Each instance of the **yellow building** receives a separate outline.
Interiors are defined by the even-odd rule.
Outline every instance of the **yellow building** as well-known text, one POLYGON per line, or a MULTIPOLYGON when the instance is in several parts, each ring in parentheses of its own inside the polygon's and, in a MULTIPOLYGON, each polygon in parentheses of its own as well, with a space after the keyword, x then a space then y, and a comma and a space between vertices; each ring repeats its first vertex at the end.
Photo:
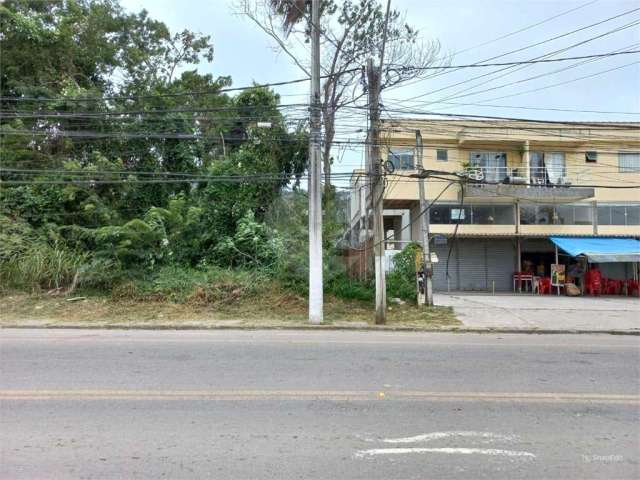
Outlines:
MULTIPOLYGON (((438 262, 434 266, 434 288, 441 290, 511 290, 513 273, 528 268, 543 270, 549 275, 550 264, 555 262, 555 248, 549 236, 594 237, 640 237, 640 187, 640 159, 640 123, 577 122, 573 123, 496 120, 415 120, 383 121, 383 159, 390 163, 386 177, 383 204, 388 257, 411 241, 421 242, 418 179, 411 176, 417 173, 416 131, 422 136, 422 161, 425 170, 442 172, 432 175, 425 183, 429 210, 431 249, 436 252, 438 262), (460 183, 450 181, 461 173, 467 180, 460 183)), ((351 239, 353 245, 362 244, 370 233, 366 220, 371 201, 367 186, 368 178, 363 170, 355 170, 352 177, 351 218, 351 239)), ((631 278, 637 275, 637 265, 629 262, 601 264, 602 273, 612 278, 631 278)))

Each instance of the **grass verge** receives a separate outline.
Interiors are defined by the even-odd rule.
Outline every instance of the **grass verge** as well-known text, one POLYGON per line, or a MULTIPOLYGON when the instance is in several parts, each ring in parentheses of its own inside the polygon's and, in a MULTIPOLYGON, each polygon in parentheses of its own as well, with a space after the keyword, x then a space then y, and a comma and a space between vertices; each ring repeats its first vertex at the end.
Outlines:
MULTIPOLYGON (((234 298, 233 293, 224 296, 224 301, 211 300, 205 293, 193 295, 187 301, 177 302, 158 297, 134 298, 93 295, 84 297, 55 297, 44 294, 7 293, 0 297, 0 326, 16 325, 25 326, 73 326, 112 327, 116 326, 167 327, 262 326, 293 326, 307 324, 307 301, 304 297, 273 286, 269 286, 251 295, 234 298)), ((398 327, 410 327, 437 328, 462 325, 455 317, 450 307, 437 307, 422 309, 410 304, 389 306, 387 325, 398 327)), ((373 307, 370 303, 356 300, 346 300, 328 296, 325 300, 325 325, 342 325, 365 326, 373 324, 373 307)))

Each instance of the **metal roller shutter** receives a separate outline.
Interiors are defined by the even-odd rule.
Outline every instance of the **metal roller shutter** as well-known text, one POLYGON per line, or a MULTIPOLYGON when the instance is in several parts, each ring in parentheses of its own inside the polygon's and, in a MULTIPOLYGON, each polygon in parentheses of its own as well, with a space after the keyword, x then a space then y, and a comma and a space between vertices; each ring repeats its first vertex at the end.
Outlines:
POLYGON ((485 239, 477 238, 479 239, 462 239, 458 241, 457 261, 458 265, 458 275, 459 283, 458 287, 460 290, 479 291, 487 291, 486 246, 485 239))
POLYGON ((515 240, 493 239, 487 239, 487 284, 488 290, 492 290, 492 282, 495 282, 495 291, 508 291, 512 290, 512 279, 513 273, 516 269, 516 251, 515 240))
MULTIPOLYGON (((446 292, 448 288, 446 273, 447 256, 449 252, 449 244, 445 245, 436 245, 432 246, 432 250, 437 254, 439 262, 433 264, 433 287, 435 291, 439 291, 446 292)), ((457 290, 458 281, 456 255, 456 249, 454 248, 451 254, 449 269, 449 286, 451 290, 457 290)))

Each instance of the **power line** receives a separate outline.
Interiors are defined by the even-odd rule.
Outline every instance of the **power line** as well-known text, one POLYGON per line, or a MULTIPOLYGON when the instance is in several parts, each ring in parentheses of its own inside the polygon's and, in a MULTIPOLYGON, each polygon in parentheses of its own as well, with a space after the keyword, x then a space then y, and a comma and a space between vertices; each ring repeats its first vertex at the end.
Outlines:
POLYGON ((441 101, 437 103, 460 106, 474 106, 495 108, 514 109, 541 111, 555 111, 560 112, 583 113, 608 114, 629 115, 640 115, 640 112, 618 111, 612 111, 589 109, 584 109, 584 110, 564 108, 548 107, 536 107, 516 105, 500 105, 480 103, 463 102, 455 102, 441 101))
MULTIPOLYGON (((449 97, 445 97, 444 100, 454 99, 454 96, 473 88, 477 87, 504 77, 522 69, 527 68, 526 64, 519 68, 514 69, 512 65, 495 71, 480 75, 448 85, 426 93, 405 99, 403 101, 415 100, 460 85, 485 77, 494 75, 504 71, 513 70, 490 80, 468 87, 453 94, 449 97)), ((532 61, 542 60, 601 38, 613 34, 640 24, 640 20, 634 20, 633 22, 613 29, 598 35, 573 44, 530 59, 532 61)), ((555 37, 539 43, 546 43, 547 41, 554 40, 559 37, 555 37)), ((600 24, 599 23, 597 23, 585 28, 600 24)), ((430 102, 435 104, 438 100, 430 102)), ((618 16, 605 20, 608 21, 618 16)), ((535 43, 533 46, 539 45, 535 43)), ((580 29, 570 33, 581 30, 580 29)), ((609 53, 616 53, 615 51, 609 53)))
MULTIPOLYGON (((567 66, 548 72, 543 73, 522 79, 516 80, 500 85, 493 86, 483 90, 472 90, 477 87, 493 82, 498 79, 516 72, 517 71, 523 69, 517 69, 493 79, 472 86, 451 94, 441 99, 435 100, 429 103, 438 103, 441 101, 453 100, 475 95, 516 85, 541 78, 578 67, 585 64, 603 59, 602 58, 590 58, 592 59, 583 60, 567 66), (470 90, 472 91, 468 93, 464 93, 470 90)), ((636 23, 640 25, 640 21, 636 23)), ((632 46, 636 46, 639 44, 635 44, 632 46)))
MULTIPOLYGON (((520 61, 494 63, 468 64, 453 66, 429 67, 399 66, 399 70, 428 70, 437 69, 441 70, 459 68, 476 68, 483 67, 506 66, 510 66, 527 65, 543 63, 553 63, 573 60, 592 59, 606 58, 615 56, 640 53, 640 50, 628 50, 619 52, 615 51, 597 54, 549 59, 526 60, 520 61)), ((640 22, 636 22, 634 25, 638 24, 640 22)), ((493 72, 488 75, 490 75, 497 72, 493 72)), ((433 91, 428 94, 434 93, 433 91)))
MULTIPOLYGON (((636 8, 608 18, 603 20, 559 35, 516 49, 488 58, 478 61, 478 64, 492 61, 497 59, 551 42, 597 26, 638 11, 640 8, 636 8)), ((534 60, 559 53, 592 40, 588 39, 584 42, 580 42, 571 46, 531 59, 534 60)), ((423 81, 450 73, 457 70, 453 69, 418 80, 412 83, 418 83, 423 81)), ((492 75, 505 69, 500 70, 469 79, 463 82, 456 83, 446 87, 448 88, 480 78, 484 76, 492 75)), ((425 94, 407 99, 411 100, 425 96, 435 92, 429 92, 425 94)), ((407 83, 402 86, 407 86, 407 83)), ((623 28, 629 28, 627 26, 623 28)))

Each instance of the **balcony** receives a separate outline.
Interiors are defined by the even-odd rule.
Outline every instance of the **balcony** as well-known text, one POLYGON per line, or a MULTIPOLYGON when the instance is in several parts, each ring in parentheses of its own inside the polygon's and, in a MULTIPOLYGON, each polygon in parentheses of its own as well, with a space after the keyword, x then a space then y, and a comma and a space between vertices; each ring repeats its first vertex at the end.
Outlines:
POLYGON ((543 201, 547 203, 562 203, 573 202, 594 197, 595 193, 593 188, 580 186, 587 178, 588 171, 583 168, 568 168, 563 166, 555 168, 547 167, 532 167, 528 169, 521 167, 496 167, 482 166, 466 168, 466 175, 475 183, 470 183, 466 189, 465 196, 470 199, 475 198, 480 199, 504 197, 521 200, 536 201, 543 201))

